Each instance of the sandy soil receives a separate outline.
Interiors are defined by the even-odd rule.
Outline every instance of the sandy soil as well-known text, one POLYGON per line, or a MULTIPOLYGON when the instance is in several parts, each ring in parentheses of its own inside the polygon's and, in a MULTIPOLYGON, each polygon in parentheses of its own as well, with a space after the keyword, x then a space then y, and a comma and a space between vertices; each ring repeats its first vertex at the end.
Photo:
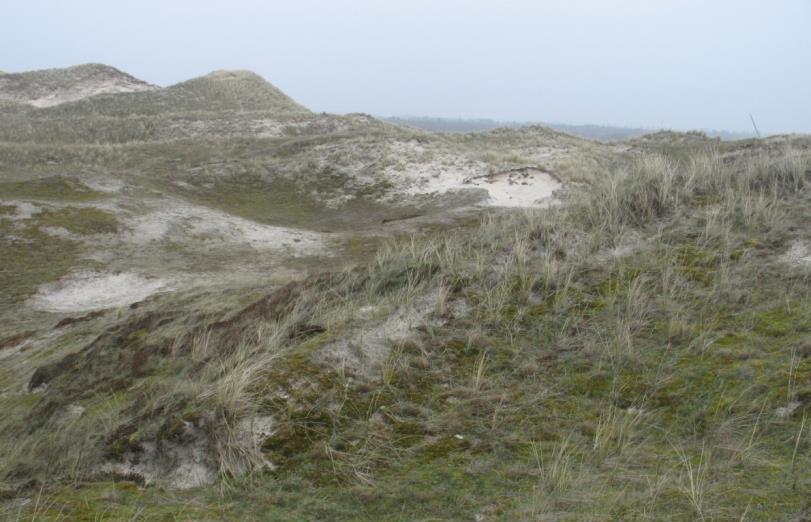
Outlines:
POLYGON ((549 200, 562 185, 557 178, 546 172, 535 168, 524 168, 465 180, 464 184, 479 188, 485 188, 489 194, 488 205, 502 207, 528 207, 541 204, 549 200))
MULTIPOLYGON (((140 476, 146 484, 153 484, 159 481, 164 481, 173 488, 185 490, 213 483, 217 477, 213 464, 208 457, 211 441, 204 432, 189 422, 183 422, 181 442, 165 440, 160 443, 160 452, 155 441, 142 441, 144 451, 137 455, 127 452, 123 462, 107 462, 100 467, 99 471, 103 473, 111 473, 123 476, 140 476)), ((264 467, 274 470, 274 464, 263 458, 260 447, 273 432, 274 420, 268 416, 242 418, 235 427, 234 435, 247 452, 255 453, 264 463, 264 467)), ((241 473, 251 471, 244 468, 241 473)))
POLYGON ((209 441, 208 437, 190 423, 184 421, 182 443, 171 441, 163 441, 159 449, 157 443, 150 441, 142 441, 143 453, 136 455, 127 453, 123 462, 108 462, 103 464, 98 471, 105 474, 116 474, 122 476, 140 476, 146 485, 152 485, 162 477, 172 488, 184 490, 212 483, 218 477, 206 458, 209 441))
POLYGON ((365 306, 358 309, 355 314, 362 326, 351 329, 340 338, 321 347, 315 356, 317 360, 341 367, 350 369, 355 372, 371 376, 378 372, 389 356, 393 346, 412 337, 420 326, 427 324, 438 326, 444 324, 448 317, 441 318, 433 317, 441 301, 447 316, 464 317, 468 313, 466 303, 458 301, 444 304, 444 298, 438 290, 427 295, 419 297, 407 305, 399 306, 385 314, 385 310, 377 306, 365 306))
POLYGON ((44 285, 32 299, 31 305, 37 310, 61 313, 72 313, 124 306, 142 300, 155 293, 172 289, 170 282, 166 280, 146 277, 132 273, 109 274, 92 272, 80 272, 67 277, 57 282, 44 285))
MULTIPOLYGON (((132 208, 128 197, 97 203, 69 205, 78 207, 91 206, 114 212, 123 226, 118 234, 80 236, 58 226, 45 226, 40 229, 50 236, 84 243, 84 257, 112 267, 106 269, 95 267, 90 271, 80 271, 60 280, 42 285, 26 304, 36 310, 57 313, 74 313, 130 305, 158 292, 171 291, 206 280, 219 280, 227 274, 190 273, 175 266, 174 271, 166 265, 167 242, 192 246, 216 259, 220 252, 227 252, 247 246, 253 249, 267 261, 329 254, 329 236, 308 231, 261 224, 219 211, 172 199, 149 200, 145 209, 138 200, 138 208, 132 208)), ((16 206, 13 213, 1 215, 0 219, 20 220, 29 219, 43 208, 39 206, 19 201, 2 202, 16 206)), ((231 266, 227 276, 232 277, 247 267, 231 266)), ((117 188, 114 184, 105 184, 111 191, 117 188)))
MULTIPOLYGON (((529 207, 545 204, 562 185, 555 176, 538 168, 532 167, 524 167, 498 173, 490 173, 488 165, 478 161, 463 161, 458 158, 446 157, 434 157, 430 159, 417 159, 424 152, 416 145, 402 153, 414 156, 415 160, 404 165, 386 169, 385 176, 400 182, 405 188, 405 193, 411 196, 441 194, 468 189, 483 189, 487 191, 488 197, 480 204, 484 206, 503 207, 529 207)), ((402 148, 403 144, 397 144, 402 148)))
POLYGON ((482 204, 497 207, 529 207, 538 205, 549 199, 562 185, 554 176, 533 167, 519 170, 490 175, 472 175, 466 170, 447 170, 436 175, 422 176, 406 190, 411 195, 434 194, 443 194, 448 192, 474 188, 485 189, 489 196, 482 204))
POLYGON ((127 238, 132 242, 141 244, 166 239, 245 243, 258 250, 279 251, 292 256, 316 255, 325 252, 325 238, 323 234, 277 226, 265 225, 215 210, 174 201, 162 202, 163 209, 130 218, 127 223, 130 228, 127 238))
POLYGON ((156 90, 156 87, 141 83, 133 82, 118 78, 95 82, 90 85, 78 85, 68 89, 60 90, 27 102, 31 105, 38 108, 50 107, 73 101, 79 100, 101 94, 138 92, 156 90))
POLYGON ((11 215, 0 215, 0 219, 7 218, 5 219, 20 220, 30 219, 35 214, 41 212, 41 208, 29 202, 13 200, 4 200, 0 199, 0 205, 15 206, 15 214, 11 215))
POLYGON ((811 249, 808 244, 799 241, 792 244, 788 251, 780 258, 782 262, 795 266, 800 266, 811 267, 811 249))
POLYGON ((92 177, 86 177, 82 179, 82 183, 89 188, 96 191, 111 194, 119 192, 127 186, 123 181, 114 178, 92 177))

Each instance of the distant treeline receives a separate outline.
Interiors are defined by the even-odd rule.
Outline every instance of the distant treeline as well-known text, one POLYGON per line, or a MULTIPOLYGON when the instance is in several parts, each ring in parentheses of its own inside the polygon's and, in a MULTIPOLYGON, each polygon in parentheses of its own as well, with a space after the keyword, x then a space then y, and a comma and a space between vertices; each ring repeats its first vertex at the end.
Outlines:
MULTIPOLYGON (((498 121, 490 119, 476 119, 394 116, 381 119, 398 125, 414 127, 435 132, 446 132, 457 133, 486 131, 498 128, 513 128, 531 125, 543 125, 568 134, 603 141, 618 141, 656 132, 662 129, 652 129, 597 125, 573 125, 558 123, 536 122, 520 122, 498 121)), ((710 130, 701 130, 709 137, 719 137, 724 140, 731 140, 751 138, 755 135, 750 133, 710 130)))

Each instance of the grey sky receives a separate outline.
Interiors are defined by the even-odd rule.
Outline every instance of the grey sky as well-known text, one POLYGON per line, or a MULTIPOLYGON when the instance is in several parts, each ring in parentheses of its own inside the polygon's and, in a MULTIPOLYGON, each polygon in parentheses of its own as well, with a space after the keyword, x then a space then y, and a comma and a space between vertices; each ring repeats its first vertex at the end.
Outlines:
POLYGON ((137 1, 83 0, 0 0, 0 70, 17 71, 94 62, 109 63, 150 82, 167 85, 217 69, 245 68, 256 71, 312 110, 335 112, 357 111, 385 115, 420 115, 607 124, 654 127, 750 130, 748 113, 753 113, 764 132, 811 132, 811 0, 603 0, 534 1, 524 0, 300 0, 287 2, 250 0, 141 0, 137 1))

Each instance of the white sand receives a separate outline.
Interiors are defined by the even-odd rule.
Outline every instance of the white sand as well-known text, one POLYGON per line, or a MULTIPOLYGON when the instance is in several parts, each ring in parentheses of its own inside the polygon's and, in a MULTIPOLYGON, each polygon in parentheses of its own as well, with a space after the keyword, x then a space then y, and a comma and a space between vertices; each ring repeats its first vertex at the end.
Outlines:
POLYGON ((99 467, 100 472, 130 476, 134 475, 141 477, 146 485, 151 485, 159 481, 163 481, 173 488, 184 490, 202 486, 214 482, 217 476, 206 457, 208 453, 207 449, 210 443, 208 436, 189 422, 183 422, 183 435, 182 442, 170 440, 162 441, 159 452, 158 445, 153 441, 141 441, 143 451, 137 455, 127 451, 122 461, 106 462, 99 467))
POLYGON ((45 108, 83 99, 101 94, 105 94, 139 92, 157 90, 157 87, 147 84, 127 80, 119 78, 114 78, 95 82, 89 85, 78 85, 56 91, 43 96, 39 98, 27 101, 28 104, 38 108, 45 108))
POLYGON ((15 214, 0 214, 0 219, 24 220, 29 219, 35 214, 40 213, 42 209, 36 205, 29 202, 13 200, 4 200, 0 199, 0 205, 9 206, 15 206, 15 214))
POLYGON ((796 266, 800 266, 811 267, 811 249, 806 243, 799 241, 795 241, 786 253, 780 258, 782 262, 796 266))
POLYGON ((92 177, 87 177, 82 179, 82 183, 89 188, 96 191, 110 194, 119 192, 127 186, 123 181, 114 178, 92 177))
POLYGON ((561 186, 560 182, 550 174, 535 168, 528 168, 518 171, 512 171, 490 176, 484 176, 467 180, 465 184, 479 188, 485 188, 489 194, 487 205, 501 207, 529 207, 539 205, 550 199, 561 186))
POLYGON ((74 239, 75 237, 73 233, 62 227, 49 226, 45 227, 41 227, 40 229, 47 234, 51 236, 63 239, 74 239))
POLYGON ((262 224, 215 210, 173 201, 163 203, 167 208, 132 218, 127 222, 131 230, 128 240, 140 244, 166 239, 248 244, 258 250, 270 250, 281 251, 294 256, 319 254, 325 249, 323 235, 312 232, 262 224))
POLYGON ((477 163, 464 164, 437 162, 431 162, 423 164, 411 164, 402 170, 388 169, 386 174, 406 185, 405 192, 410 195, 421 195, 440 194, 467 189, 485 189, 489 197, 480 204, 485 206, 500 207, 531 207, 548 203, 555 192, 563 186, 554 176, 537 168, 530 167, 493 174, 488 174, 486 165, 477 163))
POLYGON ((171 289, 168 281, 145 277, 131 273, 109 274, 90 272, 82 272, 70 276, 57 282, 44 285, 32 299, 32 305, 35 309, 52 312, 68 313, 88 311, 123 306, 140 301, 157 292, 171 289))

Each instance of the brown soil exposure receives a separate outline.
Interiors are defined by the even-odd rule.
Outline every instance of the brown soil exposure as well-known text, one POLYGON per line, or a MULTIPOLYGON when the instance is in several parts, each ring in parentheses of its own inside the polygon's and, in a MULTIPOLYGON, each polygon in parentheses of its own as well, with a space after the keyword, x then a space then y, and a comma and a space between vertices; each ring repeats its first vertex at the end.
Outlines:
POLYGON ((54 329, 57 329, 73 325, 79 323, 90 321, 97 318, 102 316, 105 314, 105 310, 99 310, 87 314, 83 316, 79 317, 68 317, 61 320, 55 325, 54 329))
POLYGON ((36 332, 29 331, 25 331, 0 340, 0 350, 11 348, 17 346, 25 341, 32 336, 36 332))

